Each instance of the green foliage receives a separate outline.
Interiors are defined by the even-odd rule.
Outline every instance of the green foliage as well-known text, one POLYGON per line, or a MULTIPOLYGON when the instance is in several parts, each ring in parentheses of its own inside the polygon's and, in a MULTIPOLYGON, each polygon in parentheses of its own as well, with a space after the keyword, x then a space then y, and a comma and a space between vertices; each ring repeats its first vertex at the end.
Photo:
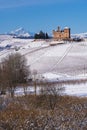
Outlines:
POLYGON ((47 32, 45 37, 47 38, 45 39, 49 39, 48 33, 47 32))
POLYGON ((48 34, 43 32, 44 31, 40 31, 37 35, 37 32, 34 36, 35 39, 49 39, 49 38, 48 34))

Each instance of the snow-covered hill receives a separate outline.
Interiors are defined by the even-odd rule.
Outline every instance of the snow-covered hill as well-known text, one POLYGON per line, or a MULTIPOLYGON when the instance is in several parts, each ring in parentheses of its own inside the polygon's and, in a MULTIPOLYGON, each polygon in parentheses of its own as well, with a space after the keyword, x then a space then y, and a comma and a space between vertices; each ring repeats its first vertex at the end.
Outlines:
POLYGON ((72 38, 87 38, 87 32, 84 33, 74 34, 71 35, 72 38))
MULTIPOLYGON (((81 80, 85 80, 87 81, 87 41, 79 42, 68 42, 65 44, 61 44, 54 46, 49 46, 50 42, 43 40, 25 39, 13 38, 13 36, 7 35, 0 35, 0 62, 2 62, 4 58, 5 58, 9 55, 17 52, 26 57, 27 61, 27 66, 30 66, 30 68, 32 72, 35 70, 37 71, 39 79, 41 77, 43 81, 47 81, 47 80, 51 82, 62 81, 69 83, 71 82, 71 85, 67 84, 69 85, 64 86, 65 88, 65 94, 69 95, 82 96, 87 96, 87 82, 83 87, 83 84, 75 85, 70 81, 75 81, 77 80, 81 82, 83 81, 81 80)), ((21 90, 17 89, 16 93, 21 93, 21 90)))
POLYGON ((9 34, 19 38, 29 38, 33 37, 34 34, 30 32, 29 32, 23 28, 22 27, 15 30, 10 32, 9 34))

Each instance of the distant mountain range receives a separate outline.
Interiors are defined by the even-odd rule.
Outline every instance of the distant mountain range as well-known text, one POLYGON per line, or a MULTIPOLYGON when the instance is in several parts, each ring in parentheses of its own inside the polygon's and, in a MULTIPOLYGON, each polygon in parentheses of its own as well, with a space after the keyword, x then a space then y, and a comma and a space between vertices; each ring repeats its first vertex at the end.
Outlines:
POLYGON ((17 29, 13 31, 12 31, 9 33, 7 34, 14 36, 16 38, 33 38, 34 37, 34 33, 27 31, 23 28, 22 27, 17 29))
MULTIPOLYGON (((15 30, 8 33, 6 34, 11 35, 16 38, 23 38, 27 39, 30 38, 34 38, 34 34, 36 33, 30 32, 28 31, 21 27, 22 28, 19 28, 15 30)), ((87 38, 87 32, 83 33, 73 34, 71 34, 71 38, 78 38, 82 39, 83 38, 87 38)), ((52 37, 52 34, 50 34, 50 37, 52 37)))
POLYGON ((87 32, 85 33, 73 34, 71 34, 71 37, 74 38, 87 38, 87 32))

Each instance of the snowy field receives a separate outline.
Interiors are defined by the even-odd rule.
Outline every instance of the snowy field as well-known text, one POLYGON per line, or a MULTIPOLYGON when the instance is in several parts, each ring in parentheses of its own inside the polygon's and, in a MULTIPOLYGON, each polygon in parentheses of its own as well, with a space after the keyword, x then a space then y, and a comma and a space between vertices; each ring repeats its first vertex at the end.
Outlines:
MULTIPOLYGON (((6 57, 7 55, 18 52, 20 53, 27 58, 27 65, 30 66, 31 71, 36 70, 39 75, 43 75, 41 76, 45 79, 49 78, 47 79, 52 80, 58 80, 63 79, 61 80, 77 79, 81 78, 81 79, 85 78, 86 80, 87 76, 86 77, 87 69, 87 42, 73 42, 69 43, 61 44, 54 46, 50 46, 50 41, 48 42, 44 41, 36 41, 32 39, 17 39, 7 35, 0 35, 0 62, 2 62, 2 59, 6 57), (81 76, 78 76, 79 75, 81 76)), ((78 87, 81 85, 78 85, 77 94, 80 89, 80 94, 83 88, 84 90, 84 87, 78 87)), ((87 88, 85 88, 85 90, 82 95, 84 95, 85 91, 87 92, 87 88)), ((71 87, 73 90, 74 92, 74 89, 71 85, 71 87)), ((85 94, 86 96, 87 94, 87 93, 85 94)), ((65 88, 68 89, 67 87, 65 88)), ((69 92, 68 90, 66 91, 69 92)), ((76 90, 76 87, 75 88, 76 90)))
MULTIPOLYGON (((81 84, 73 84, 75 85, 71 84, 66 84, 64 85, 63 83, 62 88, 63 86, 65 90, 64 91, 63 93, 62 91, 63 95, 67 95, 81 97, 87 97, 87 83, 83 83, 81 84)), ((24 89, 22 87, 18 87, 20 88, 17 88, 15 92, 15 96, 19 96, 24 95, 24 89)), ((30 85, 27 89, 27 94, 34 94, 35 93, 34 88, 35 87, 30 87, 30 85)), ((39 94, 40 90, 39 86, 38 88, 37 86, 36 94, 39 94)))

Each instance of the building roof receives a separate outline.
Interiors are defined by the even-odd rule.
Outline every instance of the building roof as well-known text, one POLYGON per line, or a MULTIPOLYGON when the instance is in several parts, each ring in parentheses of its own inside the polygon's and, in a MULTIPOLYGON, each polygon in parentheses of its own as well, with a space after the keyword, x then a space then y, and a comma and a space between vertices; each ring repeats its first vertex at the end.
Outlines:
POLYGON ((64 29, 69 29, 69 27, 64 27, 64 29))

